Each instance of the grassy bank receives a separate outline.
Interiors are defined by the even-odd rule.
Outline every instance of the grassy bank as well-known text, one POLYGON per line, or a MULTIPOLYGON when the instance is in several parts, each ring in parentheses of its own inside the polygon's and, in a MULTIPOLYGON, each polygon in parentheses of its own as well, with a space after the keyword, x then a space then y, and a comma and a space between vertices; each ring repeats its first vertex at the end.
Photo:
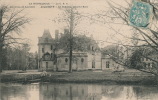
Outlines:
POLYGON ((131 72, 133 71, 118 72, 114 73, 109 71, 84 71, 80 72, 74 72, 70 73, 66 72, 47 72, 47 75, 42 77, 40 72, 35 74, 36 73, 27 73, 29 72, 23 73, 19 73, 5 74, 1 74, 1 82, 20 82, 24 83, 37 82, 66 82, 83 83, 96 83, 113 84, 137 84, 152 85, 156 84, 155 78, 153 75, 141 72, 131 72))
POLYGON ((66 73, 55 73, 48 77, 43 78, 43 81, 48 82, 48 81, 51 82, 72 82, 77 83, 75 82, 80 83, 101 83, 110 84, 108 83, 113 84, 138 84, 151 85, 156 83, 155 81, 155 77, 153 75, 144 73, 132 72, 128 73, 130 72, 125 72, 117 73, 119 72, 114 73, 110 72, 95 72, 88 71, 84 72, 80 72, 66 73))

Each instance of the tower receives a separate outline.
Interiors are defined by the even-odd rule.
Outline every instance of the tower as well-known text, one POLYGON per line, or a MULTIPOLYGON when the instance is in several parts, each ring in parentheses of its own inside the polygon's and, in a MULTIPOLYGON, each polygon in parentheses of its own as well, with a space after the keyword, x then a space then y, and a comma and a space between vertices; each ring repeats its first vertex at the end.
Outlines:
POLYGON ((44 70, 48 70, 53 69, 53 63, 52 59, 53 55, 53 47, 52 42, 53 44, 53 39, 48 29, 45 29, 41 38, 40 36, 38 39, 38 60, 39 58, 38 65, 38 69, 43 71, 44 70))

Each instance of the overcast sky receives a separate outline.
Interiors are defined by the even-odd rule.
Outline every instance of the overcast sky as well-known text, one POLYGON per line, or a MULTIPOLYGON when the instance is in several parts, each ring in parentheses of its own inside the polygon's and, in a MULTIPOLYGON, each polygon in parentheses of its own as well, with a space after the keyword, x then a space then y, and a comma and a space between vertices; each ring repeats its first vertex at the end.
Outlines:
MULTIPOLYGON (((56 8, 41 8, 41 5, 37 3, 45 3, 45 5, 50 6, 62 6, 67 5, 82 6, 86 6, 86 8, 79 8, 77 9, 80 13, 85 14, 95 14, 99 13, 103 11, 107 11, 108 10, 108 6, 106 0, 0 0, 1 4, 5 4, 9 6, 12 6, 18 10, 19 9, 20 10, 22 6, 33 6, 36 8, 25 8, 24 14, 33 19, 31 23, 27 25, 26 25, 25 29, 22 30, 23 32, 21 36, 21 37, 28 38, 30 39, 31 47, 31 52, 34 52, 38 50, 38 45, 37 47, 38 41, 38 37, 42 36, 44 29, 49 29, 51 33, 52 37, 54 37, 54 32, 57 28, 60 32, 63 32, 64 27, 65 29, 65 24, 63 23, 59 23, 52 21, 62 15, 62 11, 55 7, 56 8)), ((93 22, 86 19, 84 19, 79 23, 78 27, 78 31, 79 29, 81 33, 84 33, 88 35, 88 36, 93 35, 94 39, 97 40, 101 40, 105 41, 106 40, 114 42, 117 42, 118 39, 123 37, 120 37, 115 34, 115 33, 110 30, 109 31, 109 27, 108 23, 105 23, 93 22)), ((128 34, 129 31, 125 31, 125 26, 121 25, 111 25, 116 29, 125 33, 128 34)), ((124 0, 113 0, 115 3, 119 4, 123 6, 126 6, 126 2, 125 4, 124 0)), ((101 46, 109 45, 108 43, 104 42, 105 43, 101 46)))

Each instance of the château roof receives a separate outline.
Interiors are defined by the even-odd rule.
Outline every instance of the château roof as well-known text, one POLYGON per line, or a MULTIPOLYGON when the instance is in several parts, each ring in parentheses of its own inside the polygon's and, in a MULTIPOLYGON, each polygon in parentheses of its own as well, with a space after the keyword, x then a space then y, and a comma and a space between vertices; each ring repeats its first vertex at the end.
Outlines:
POLYGON ((45 29, 43 33, 42 38, 52 38, 52 37, 48 29, 45 29))
POLYGON ((45 29, 41 38, 40 36, 39 39, 38 44, 45 43, 49 43, 49 44, 53 43, 53 39, 48 29, 45 29))

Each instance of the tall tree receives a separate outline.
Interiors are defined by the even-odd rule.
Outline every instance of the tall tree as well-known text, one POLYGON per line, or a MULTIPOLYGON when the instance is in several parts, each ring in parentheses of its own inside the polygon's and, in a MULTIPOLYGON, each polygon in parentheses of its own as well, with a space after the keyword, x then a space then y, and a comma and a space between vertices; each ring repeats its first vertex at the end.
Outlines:
MULTIPOLYGON (((80 34, 73 36, 73 43, 72 41, 73 45, 73 48, 72 46, 73 51, 78 51, 85 52, 92 51, 92 46, 93 48, 93 50, 96 51, 100 50, 99 46, 98 45, 94 39, 85 35, 78 35, 80 34)), ((69 37, 68 39, 69 35, 70 34, 63 34, 62 36, 58 41, 59 43, 57 47, 60 49, 63 49, 66 53, 69 52, 69 37)))
POLYGON ((2 50, 5 45, 9 45, 15 43, 17 43, 17 38, 13 37, 13 32, 18 33, 22 32, 21 31, 21 27, 22 29, 24 25, 30 21, 30 19, 26 17, 21 15, 21 14, 23 10, 17 11, 12 10, 8 7, 3 5, 0 5, 0 72, 2 72, 2 58, 3 50, 2 50))
POLYGON ((23 43, 21 50, 22 48, 21 52, 22 50, 22 63, 23 61, 22 65, 23 63, 23 69, 24 71, 28 68, 29 64, 29 55, 30 45, 26 43, 24 45, 23 43))
POLYGON ((73 45, 73 36, 76 34, 77 30, 76 29, 78 24, 81 17, 80 15, 74 6, 70 6, 69 8, 63 9, 62 9, 64 14, 62 15, 65 15, 61 17, 63 18, 58 18, 59 23, 61 23, 61 21, 65 22, 67 24, 66 27, 69 31, 68 32, 69 35, 66 36, 68 36, 67 39, 69 42, 67 44, 69 51, 69 71, 71 74, 72 70, 72 59, 73 45))
POLYGON ((70 52, 69 59, 69 71, 71 74, 72 70, 72 54, 73 50, 72 52, 73 48, 72 50, 73 45, 72 41, 73 43, 73 39, 74 25, 74 12, 72 7, 70 10, 70 20, 69 21, 70 25, 69 23, 70 27, 69 29, 70 31, 69 30, 70 34, 69 43, 70 41, 69 45, 70 43, 70 47, 69 54, 70 52))

